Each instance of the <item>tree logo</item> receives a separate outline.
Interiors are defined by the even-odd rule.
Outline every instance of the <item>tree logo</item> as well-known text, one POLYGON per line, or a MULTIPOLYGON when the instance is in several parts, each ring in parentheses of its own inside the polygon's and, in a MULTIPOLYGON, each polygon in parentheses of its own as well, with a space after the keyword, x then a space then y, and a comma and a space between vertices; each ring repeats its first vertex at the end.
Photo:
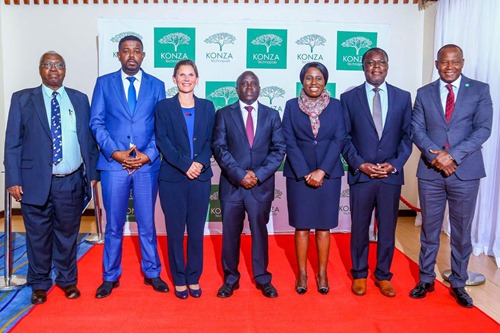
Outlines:
POLYGON ((339 31, 337 33, 337 70, 362 70, 361 62, 362 56, 368 49, 377 46, 377 32, 361 32, 339 31))
POLYGON ((297 53, 297 60, 303 63, 314 61, 323 61, 323 54, 314 53, 315 47, 320 46, 325 46, 326 40, 323 36, 316 34, 310 34, 302 37, 295 42, 298 45, 302 45, 309 46, 310 53, 297 53))
POLYGON ((206 98, 213 102, 217 110, 223 107, 230 105, 238 100, 238 96, 236 91, 235 82, 219 82, 221 81, 214 82, 206 81, 206 98))
POLYGON ((178 93, 178 89, 177 86, 174 86, 166 90, 166 97, 169 98, 170 98, 174 96, 178 93))
POLYGON ((208 221, 211 222, 220 222, 223 220, 222 219, 219 196, 219 185, 211 185, 211 189, 209 204, 208 221))
MULTIPOLYGON (((114 36, 109 40, 114 43, 119 43, 119 42, 123 37, 131 35, 136 37, 142 40, 143 38, 140 34, 130 31, 126 31, 128 32, 122 32, 114 36)), ((117 58, 118 56, 118 52, 117 50, 113 52, 113 58, 117 58)))
POLYGON ((210 60, 211 62, 228 63, 233 59, 232 53, 228 52, 223 52, 223 48, 225 45, 232 44, 236 41, 236 37, 234 35, 224 32, 220 32, 207 37, 204 41, 205 43, 210 44, 218 44, 219 48, 218 52, 206 52, 206 59, 210 60))
POLYGON ((263 68, 286 69, 287 45, 287 30, 283 29, 247 29, 247 68, 263 68))
MULTIPOLYGON (((326 84, 325 88, 328 92, 330 95, 330 96, 334 98, 336 95, 336 83, 335 83, 330 82, 326 84)), ((302 84, 299 82, 297 82, 296 85, 296 96, 298 97, 300 94, 301 89, 302 91, 302 84)))
POLYGON ((275 98, 283 98, 286 92, 285 90, 277 86, 269 86, 261 89, 260 93, 260 97, 267 97, 269 100, 270 105, 272 105, 275 98))
POLYGON ((173 68, 178 61, 185 59, 190 59, 195 61, 195 28, 154 28, 155 54, 154 64, 155 68, 173 68))

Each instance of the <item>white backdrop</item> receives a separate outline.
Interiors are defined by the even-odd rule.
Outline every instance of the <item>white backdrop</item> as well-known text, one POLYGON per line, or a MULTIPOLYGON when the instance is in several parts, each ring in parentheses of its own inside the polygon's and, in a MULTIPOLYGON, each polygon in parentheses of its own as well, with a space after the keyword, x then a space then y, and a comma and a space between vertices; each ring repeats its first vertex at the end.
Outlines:
MULTIPOLYGON (((189 58, 196 61, 200 75, 199 84, 195 91, 196 95, 213 101, 217 109, 237 101, 237 96, 234 89, 237 76, 246 69, 252 69, 260 79, 261 89, 260 102, 276 109, 283 115, 285 101, 296 96, 301 86, 298 78, 300 70, 305 63, 312 61, 320 61, 328 67, 330 75, 328 89, 337 99, 344 90, 351 88, 347 83, 352 81, 353 71, 361 71, 360 60, 362 55, 368 48, 376 46, 388 48, 388 24, 356 24, 300 21, 290 22, 236 20, 223 22, 199 21, 187 24, 181 21, 168 20, 120 19, 98 19, 99 75, 115 71, 120 67, 116 56, 119 38, 131 33, 142 39, 146 56, 142 66, 145 71, 163 80, 166 86, 167 96, 173 96, 177 90, 171 79, 174 64, 179 60, 189 58)), ((276 190, 268 229, 270 233, 289 232, 294 231, 288 224, 285 179, 279 170, 276 175, 276 190)), ((220 171, 214 161, 214 174, 210 205, 205 233, 222 233, 218 198, 218 184, 220 171)), ((339 226, 333 231, 350 232, 349 190, 344 176, 339 211, 339 226)), ((164 218, 158 200, 155 217, 158 234, 165 234, 164 218)), ((130 215, 130 221, 126 227, 126 233, 137 233, 134 217, 130 215)), ((244 232, 250 232, 247 225, 244 232)), ((132 204, 129 211, 133 213, 132 204)))

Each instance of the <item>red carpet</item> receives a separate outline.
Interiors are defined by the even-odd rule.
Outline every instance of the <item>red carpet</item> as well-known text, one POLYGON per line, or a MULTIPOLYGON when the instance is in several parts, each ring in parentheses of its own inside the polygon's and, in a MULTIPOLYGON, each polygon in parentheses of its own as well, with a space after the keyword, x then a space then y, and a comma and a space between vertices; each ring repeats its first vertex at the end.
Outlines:
MULTIPOLYGON (((102 246, 94 246, 79 263, 81 298, 74 300, 67 300, 60 289, 54 288, 48 295, 47 303, 35 307, 11 332, 281 332, 441 332, 500 332, 500 325, 476 308, 466 309, 458 306, 443 284, 437 282, 435 291, 419 301, 408 297, 408 293, 418 278, 418 266, 400 252, 396 251, 393 266, 394 277, 392 281, 398 294, 395 298, 383 297, 373 284, 373 277, 369 278, 367 295, 360 297, 350 293, 350 280, 349 234, 333 234, 329 267, 330 293, 325 297, 316 291, 314 276, 316 269, 316 258, 314 248, 310 248, 309 288, 307 294, 301 296, 295 293, 294 286, 296 267, 292 235, 279 235, 270 237, 270 270, 273 274, 273 283, 279 291, 278 299, 268 299, 262 296, 251 281, 250 236, 243 236, 240 269, 242 275, 239 288, 230 299, 217 299, 216 293, 222 282, 222 272, 220 262, 221 236, 206 236, 205 241, 205 269, 201 282, 203 296, 199 299, 180 300, 175 297, 172 290, 166 294, 157 293, 143 283, 138 260, 138 237, 125 237, 124 244, 123 272, 120 287, 114 290, 110 297, 100 300, 94 298, 95 291, 101 282, 101 266, 102 246)), ((166 238, 159 237, 161 261, 167 261, 166 238)), ((172 288, 171 279, 164 264, 162 275, 172 288)), ((375 245, 371 249, 371 268, 374 260, 375 245)))

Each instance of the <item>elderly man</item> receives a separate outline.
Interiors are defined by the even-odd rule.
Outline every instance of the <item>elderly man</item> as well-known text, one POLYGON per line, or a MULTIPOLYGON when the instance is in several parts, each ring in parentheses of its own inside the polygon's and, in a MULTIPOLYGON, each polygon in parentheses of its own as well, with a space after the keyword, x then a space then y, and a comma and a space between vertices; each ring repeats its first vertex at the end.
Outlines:
POLYGON ((89 103, 87 95, 63 85, 66 72, 66 65, 62 56, 52 50, 42 55, 39 65, 39 72, 43 84, 35 88, 29 88, 14 93, 12 97, 6 132, 4 164, 6 172, 6 185, 11 196, 20 203, 26 231, 27 254, 29 263, 27 281, 33 290, 31 300, 32 304, 40 304, 45 302, 47 298, 46 291, 52 286, 51 269, 52 263, 57 270, 56 284, 63 289, 67 298, 74 299, 81 295, 77 287, 77 239, 85 197, 91 192, 91 183, 95 183, 98 179, 96 167, 98 153, 96 144, 88 127, 89 115, 89 103))

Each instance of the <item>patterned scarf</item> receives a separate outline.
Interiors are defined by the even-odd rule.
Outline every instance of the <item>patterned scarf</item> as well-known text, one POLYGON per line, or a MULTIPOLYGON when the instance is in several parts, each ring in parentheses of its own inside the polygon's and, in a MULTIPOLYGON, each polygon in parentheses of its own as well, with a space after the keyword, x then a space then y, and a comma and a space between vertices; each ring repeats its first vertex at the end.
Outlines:
POLYGON ((319 116, 329 103, 330 99, 330 94, 326 89, 322 92, 320 96, 314 99, 306 95, 306 94, 302 88, 298 100, 298 104, 301 111, 308 115, 310 120, 312 131, 315 138, 318 133, 320 126, 319 116))

